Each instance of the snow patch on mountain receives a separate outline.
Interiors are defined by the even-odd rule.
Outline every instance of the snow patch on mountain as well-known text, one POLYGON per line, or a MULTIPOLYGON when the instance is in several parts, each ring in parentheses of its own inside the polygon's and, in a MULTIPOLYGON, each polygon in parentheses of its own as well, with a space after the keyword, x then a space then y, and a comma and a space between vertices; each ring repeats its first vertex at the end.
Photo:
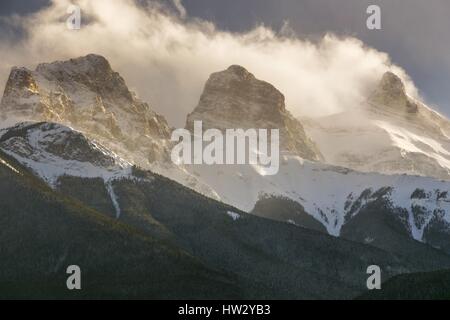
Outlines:
POLYGON ((231 217, 233 220, 234 221, 235 221, 241 218, 240 214, 230 211, 227 211, 227 215, 231 217))
POLYGON ((117 196, 114 191, 114 190, 111 179, 106 182, 106 188, 109 195, 111 199, 116 213, 116 217, 117 219, 120 218, 121 211, 120 208, 117 196))

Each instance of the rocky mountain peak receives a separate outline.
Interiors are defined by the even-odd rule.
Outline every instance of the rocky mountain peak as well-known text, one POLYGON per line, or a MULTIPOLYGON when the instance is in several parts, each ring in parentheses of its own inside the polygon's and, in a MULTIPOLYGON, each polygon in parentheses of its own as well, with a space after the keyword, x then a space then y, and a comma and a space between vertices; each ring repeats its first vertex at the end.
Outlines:
POLYGON ((389 71, 384 73, 380 82, 380 87, 387 92, 390 92, 397 95, 404 95, 405 93, 405 87, 401 79, 395 74, 389 71))
POLYGON ((253 79, 255 79, 255 76, 246 69, 243 67, 239 65, 232 65, 223 73, 226 73, 234 75, 240 79, 242 81, 253 79))
POLYGON ((258 79, 251 73, 241 66, 233 65, 224 71, 213 73, 207 81, 202 95, 197 110, 203 110, 220 109, 229 116, 237 116, 233 121, 240 119, 243 121, 250 121, 267 120, 271 119, 280 121, 279 113, 285 109, 285 99, 282 93, 269 83, 258 79))
POLYGON ((417 104, 415 103, 407 96, 405 86, 403 82, 397 75, 393 73, 388 71, 383 76, 379 83, 377 88, 373 94, 369 99, 376 104, 399 110, 400 111, 405 111, 409 113, 413 113, 417 112, 418 108, 417 104))
POLYGON ((64 70, 75 74, 88 73, 96 77, 100 72, 108 73, 112 73, 113 71, 107 59, 101 55, 93 54, 88 54, 88 55, 76 58, 70 59, 66 61, 57 61, 49 63, 41 63, 37 66, 36 71, 42 73, 46 71, 64 71, 64 70))
POLYGON ((80 84, 97 93, 105 100, 113 100, 117 99, 132 102, 132 94, 129 90, 123 78, 118 73, 113 71, 107 59, 102 56, 94 54, 89 55, 65 61, 58 61, 50 63, 42 63, 37 66, 36 72, 49 81, 57 81, 61 84, 63 88, 73 82, 80 84))
POLYGON ((106 58, 95 54, 89 55, 65 61, 60 61, 39 64, 34 71, 23 68, 13 68, 10 75, 0 106, 3 119, 13 118, 23 121, 35 121, 56 122, 68 125, 103 143, 117 152, 125 150, 124 154, 130 154, 129 150, 141 150, 142 158, 151 162, 165 159, 167 152, 166 144, 170 136, 170 128, 165 118, 151 110, 148 104, 138 99, 135 94, 130 91, 121 75, 114 71, 106 58))
POLYGON ((232 128, 251 129, 280 129, 281 150, 292 153, 310 160, 317 160, 321 158, 320 153, 313 143, 306 135, 300 122, 291 115, 285 108, 285 97, 279 90, 269 83, 258 79, 242 66, 233 65, 224 71, 213 73, 206 83, 198 105, 192 113, 188 115, 186 128, 192 130, 194 121, 201 120, 205 129, 214 128, 221 130, 232 128))

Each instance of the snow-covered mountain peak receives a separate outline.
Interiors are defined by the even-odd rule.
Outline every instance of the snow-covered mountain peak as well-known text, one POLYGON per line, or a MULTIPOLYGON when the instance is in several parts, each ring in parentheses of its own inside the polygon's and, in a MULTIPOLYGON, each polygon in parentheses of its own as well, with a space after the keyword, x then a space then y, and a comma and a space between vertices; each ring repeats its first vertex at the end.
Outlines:
POLYGON ((165 118, 151 110, 148 104, 136 98, 134 94, 129 90, 123 78, 112 69, 108 61, 102 56, 91 54, 80 58, 41 64, 33 71, 23 68, 13 68, 10 75, 0 106, 3 119, 13 118, 23 121, 46 121, 62 123, 70 126, 101 142, 117 152, 125 150, 134 150, 149 163, 167 158, 167 142, 170 137, 170 128, 165 118))
POLYGON ((422 102, 407 95, 404 84, 400 78, 391 72, 387 72, 366 102, 357 107, 338 114, 312 119, 302 119, 307 133, 317 143, 327 163, 367 172, 376 172, 388 174, 405 174, 426 176, 450 180, 450 121, 422 102))
POLYGON ((241 66, 234 65, 223 71, 213 73, 206 83, 198 105, 188 117, 186 127, 192 131, 194 121, 201 120, 205 129, 214 128, 221 130, 236 128, 247 129, 280 129, 280 142, 282 150, 312 160, 321 160, 321 154, 314 144, 305 133, 302 124, 286 110, 284 95, 270 83, 257 79, 254 75, 241 66))
POLYGON ((23 164, 31 169, 51 185, 55 184, 59 176, 67 175, 85 177, 101 177, 108 180, 112 178, 129 175, 131 171, 131 164, 125 161, 99 143, 90 140, 81 133, 61 124, 42 122, 37 123, 25 122, 0 131, 0 148, 23 164))

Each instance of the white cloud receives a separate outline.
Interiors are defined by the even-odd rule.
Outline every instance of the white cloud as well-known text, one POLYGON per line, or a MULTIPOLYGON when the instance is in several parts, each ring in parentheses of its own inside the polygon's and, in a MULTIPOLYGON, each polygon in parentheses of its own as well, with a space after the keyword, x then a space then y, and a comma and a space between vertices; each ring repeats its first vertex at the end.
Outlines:
POLYGON ((416 90, 406 74, 401 68, 392 65, 387 55, 367 47, 360 41, 352 37, 342 38, 329 34, 317 42, 282 36, 262 25, 246 33, 230 33, 217 30, 212 23, 195 19, 182 19, 170 15, 158 6, 149 3, 145 8, 137 5, 131 0, 114 1, 104 0, 89 1, 85 0, 74 1, 82 9, 82 21, 81 30, 68 30, 65 25, 66 9, 73 2, 66 0, 53 0, 51 6, 31 16, 21 18, 19 22, 29 35, 19 42, 0 44, 0 81, 5 81, 12 65, 32 66, 37 63, 71 58, 91 53, 101 54, 108 58, 114 68, 122 74, 130 86, 156 110, 166 116, 174 126, 183 126, 186 116, 197 104, 205 82, 212 72, 223 70, 232 64, 239 64, 245 67, 259 78, 272 83, 285 94, 288 107, 295 115, 317 116, 336 112, 357 106, 386 70, 391 69, 406 81, 410 94, 416 95, 416 90))

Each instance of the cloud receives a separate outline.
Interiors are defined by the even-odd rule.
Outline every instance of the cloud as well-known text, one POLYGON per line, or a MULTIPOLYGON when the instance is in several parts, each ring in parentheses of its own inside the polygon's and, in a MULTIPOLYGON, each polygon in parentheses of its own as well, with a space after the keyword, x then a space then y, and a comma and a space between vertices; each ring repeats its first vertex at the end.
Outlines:
MULTIPOLYGON (((260 78, 273 84, 285 94, 288 108, 295 115, 319 116, 334 113, 356 107, 375 85, 385 71, 392 70, 405 80, 409 93, 416 96, 416 89, 406 74, 400 67, 392 65, 388 55, 367 47, 360 40, 350 37, 339 37, 329 33, 316 42, 280 34, 262 25, 244 33, 231 33, 218 30, 211 22, 195 19, 175 17, 162 7, 153 3, 142 6, 130 0, 115 1, 103 0, 90 1, 86 0, 73 1, 81 7, 82 21, 81 30, 68 30, 65 24, 67 7, 73 2, 66 0, 53 0, 50 6, 34 14, 13 21, 26 31, 27 36, 19 40, 2 41, 0 45, 2 60, 0 64, 1 86, 5 81, 12 65, 22 65, 32 67, 37 63, 71 58, 91 53, 101 54, 109 59, 114 69, 122 74, 131 88, 157 111, 166 117, 173 126, 183 126, 187 115, 197 104, 205 82, 211 73, 222 70, 233 64, 240 64, 260 78)), ((182 9, 180 1, 175 1, 182 9)))
POLYGON ((175 7, 180 15, 181 18, 185 18, 187 16, 187 12, 184 6, 183 5, 181 0, 172 0, 175 7))
POLYGON ((292 27, 289 20, 284 20, 279 32, 279 35, 282 36, 290 38, 295 38, 297 35, 295 31, 292 27))

